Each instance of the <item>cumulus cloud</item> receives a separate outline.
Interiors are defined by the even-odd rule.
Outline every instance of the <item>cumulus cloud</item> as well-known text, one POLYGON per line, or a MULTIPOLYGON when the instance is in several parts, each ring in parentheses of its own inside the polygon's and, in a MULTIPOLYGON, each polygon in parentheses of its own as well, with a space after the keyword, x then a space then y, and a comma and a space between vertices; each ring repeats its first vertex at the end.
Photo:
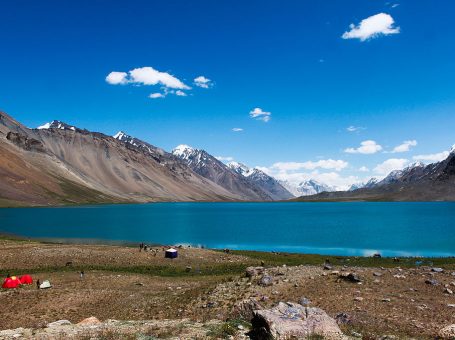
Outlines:
POLYGON ((287 181, 292 184, 297 185, 302 182, 312 179, 322 183, 326 184, 335 188, 338 190, 347 190, 352 184, 361 182, 365 179, 354 176, 344 176, 339 173, 334 171, 326 172, 320 172, 316 170, 309 172, 278 171, 278 170, 272 167, 263 167, 257 166, 256 168, 260 169, 269 175, 274 177, 279 180, 287 181))
POLYGON ((393 158, 385 161, 379 164, 374 168, 374 172, 380 175, 384 175, 384 176, 395 170, 401 170, 408 165, 409 161, 406 159, 399 159, 393 158))
POLYGON ((138 84, 147 85, 155 85, 159 84, 164 86, 168 88, 179 89, 190 89, 190 87, 186 85, 180 80, 174 76, 166 72, 162 72, 157 70, 152 67, 144 67, 138 68, 129 71, 129 82, 138 84))
POLYGON ((215 158, 220 161, 227 161, 229 162, 234 160, 234 158, 229 156, 226 157, 222 156, 216 156, 215 158))
POLYGON ((399 153, 406 152, 410 151, 410 148, 415 146, 417 145, 417 141, 415 140, 407 140, 409 141, 405 141, 401 144, 395 147, 392 151, 392 153, 399 153))
POLYGON ((199 76, 194 79, 194 84, 199 87, 203 88, 207 88, 211 87, 213 83, 212 82, 211 80, 203 76, 199 76))
POLYGON ((414 160, 419 161, 430 163, 437 162, 441 161, 445 159, 449 156, 450 152, 448 151, 444 151, 439 153, 429 154, 417 155, 413 157, 414 160))
POLYGON ((155 99, 160 98, 164 98, 165 96, 164 94, 160 93, 153 93, 149 95, 149 98, 155 99))
POLYGON ((243 128, 239 128, 235 127, 237 128, 232 128, 232 131, 235 132, 239 132, 243 131, 243 128))
POLYGON ((369 172, 369 168, 365 166, 363 166, 358 169, 360 172, 369 172))
POLYGON ((186 96, 188 95, 184 92, 180 90, 176 90, 178 91, 175 91, 175 94, 178 96, 186 96))
POLYGON ((365 41, 369 39, 379 37, 377 36, 384 35, 397 34, 400 32, 400 28, 394 26, 395 20, 388 14, 384 13, 380 13, 362 20, 358 25, 352 24, 350 26, 350 30, 345 32, 342 36, 343 39, 360 39, 360 41, 365 41))
POLYGON ((271 112, 268 112, 264 111, 260 108, 254 108, 249 114, 251 118, 264 121, 264 122, 268 122, 271 118, 271 112))
POLYGON ((283 172, 290 171, 295 171, 304 169, 309 170, 313 170, 318 168, 325 169, 333 169, 337 171, 340 171, 348 166, 348 162, 342 160, 338 160, 329 159, 325 160, 320 160, 315 162, 311 161, 303 162, 280 162, 274 163, 271 167, 272 169, 283 172))
POLYGON ((110 72, 105 79, 107 83, 111 84, 112 85, 126 84, 128 83, 128 79, 127 78, 128 74, 125 72, 120 72, 112 71, 114 72, 110 72))
POLYGON ((357 148, 348 148, 344 150, 344 152, 354 154, 358 153, 361 154, 373 154, 378 152, 382 150, 382 146, 378 144, 373 140, 367 140, 361 142, 359 147, 357 148))
POLYGON ((181 90, 191 90, 191 87, 187 85, 181 80, 167 72, 158 71, 152 67, 147 66, 147 67, 136 68, 127 72, 119 72, 115 71, 108 74, 105 79, 108 84, 115 85, 122 85, 129 84, 139 86, 141 85, 146 86, 159 86, 164 93, 158 96, 158 93, 154 93, 148 97, 153 98, 162 98, 169 94, 174 94, 178 96, 185 96, 188 94, 181 90))

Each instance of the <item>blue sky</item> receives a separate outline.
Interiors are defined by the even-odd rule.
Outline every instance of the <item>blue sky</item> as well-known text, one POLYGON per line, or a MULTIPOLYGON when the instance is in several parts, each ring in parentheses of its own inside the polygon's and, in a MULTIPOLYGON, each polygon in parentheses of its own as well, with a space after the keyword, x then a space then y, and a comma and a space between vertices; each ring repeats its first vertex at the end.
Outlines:
POLYGON ((32 128, 55 118, 91 130, 112 134, 121 130, 168 150, 182 143, 205 149, 216 156, 231 157, 252 166, 259 166, 277 177, 295 182, 312 177, 340 187, 375 175, 380 177, 393 168, 402 167, 415 160, 429 161, 441 158, 455 141, 453 130, 455 119, 455 27, 452 23, 455 3, 449 0, 357 1, 86 1, 9 1, 0 3, 0 108, 32 128), (149 98, 158 92, 165 97, 149 98))

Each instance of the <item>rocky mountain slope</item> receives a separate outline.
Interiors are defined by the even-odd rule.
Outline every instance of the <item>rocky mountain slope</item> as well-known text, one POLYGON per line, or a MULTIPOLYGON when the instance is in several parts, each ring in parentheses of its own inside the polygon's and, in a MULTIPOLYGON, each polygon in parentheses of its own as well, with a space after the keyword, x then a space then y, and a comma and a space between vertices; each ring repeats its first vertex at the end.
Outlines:
POLYGON ((227 165, 229 168, 246 178, 249 182, 258 187, 264 191, 274 200, 282 200, 289 199, 295 196, 290 192, 274 178, 268 175, 259 169, 255 168, 250 168, 243 164, 238 162, 229 162, 227 165))
POLYGON ((381 181, 373 181, 361 188, 343 192, 323 193, 306 197, 300 197, 296 200, 305 201, 344 201, 348 200, 387 201, 450 201, 455 200, 455 150, 453 146, 448 157, 443 161, 427 165, 420 163, 415 163, 400 171, 393 171, 381 181))
POLYGON ((0 205, 37 205, 69 203, 120 202, 238 200, 245 197, 232 193, 192 171, 186 164, 173 155, 142 141, 135 139, 115 138, 102 134, 85 130, 57 121, 46 124, 37 129, 28 129, 5 113, 0 113, 0 205))
POLYGON ((273 197, 267 192, 258 186, 249 181, 246 177, 230 168, 226 165, 204 150, 197 149, 186 145, 179 145, 171 152, 177 157, 187 164, 192 170, 201 176, 217 184, 233 194, 241 197, 245 200, 256 200, 260 201, 269 200, 273 200, 273 197))

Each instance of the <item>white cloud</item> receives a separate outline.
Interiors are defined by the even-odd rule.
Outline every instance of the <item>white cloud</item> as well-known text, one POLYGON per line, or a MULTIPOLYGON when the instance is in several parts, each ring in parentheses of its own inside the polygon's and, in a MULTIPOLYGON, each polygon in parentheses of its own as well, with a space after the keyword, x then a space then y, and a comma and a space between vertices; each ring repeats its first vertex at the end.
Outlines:
POLYGON ((255 108, 249 113, 251 118, 253 118, 267 122, 271 119, 271 112, 268 112, 264 111, 260 108, 255 108))
POLYGON ((353 126, 352 125, 350 126, 345 129, 349 132, 357 132, 364 129, 363 127, 359 127, 353 126))
POLYGON ((358 169, 360 172, 369 172, 369 168, 365 166, 363 166, 358 169))
POLYGON ((160 98, 164 98, 165 96, 164 94, 160 93, 153 93, 149 95, 149 98, 155 99, 160 98))
POLYGON ((321 173, 317 170, 310 172, 300 172, 276 171, 276 169, 265 167, 255 167, 274 177, 279 180, 287 181, 295 185, 307 180, 313 179, 321 183, 323 183, 336 188, 338 190, 347 190, 352 184, 361 182, 365 179, 354 176, 343 176, 337 172, 325 172, 321 173))
POLYGON ((175 94, 178 96, 186 96, 188 95, 184 92, 180 90, 176 90, 178 91, 175 91, 175 94))
POLYGON ((220 161, 227 161, 229 162, 234 160, 234 158, 229 156, 226 157, 222 156, 216 156, 215 158, 220 161))
POLYGON ((433 154, 429 154, 417 155, 412 158, 417 161, 428 162, 432 163, 441 161, 445 159, 449 156, 450 152, 448 151, 445 151, 441 152, 433 154))
POLYGON ((380 175, 384 175, 384 176, 390 173, 391 171, 396 170, 400 170, 407 166, 409 162, 407 159, 399 159, 393 158, 385 161, 379 164, 374 168, 374 172, 375 172, 380 175))
POLYGON ((367 141, 363 141, 359 144, 362 144, 357 148, 348 148, 344 150, 344 152, 349 153, 356 154, 354 153, 367 154, 373 154, 382 150, 382 146, 378 144, 373 140, 365 140, 367 141))
POLYGON ((345 32, 342 36, 343 39, 360 39, 360 41, 364 41, 371 38, 375 38, 381 35, 397 34, 401 31, 399 27, 394 27, 395 20, 388 14, 384 13, 380 13, 362 20, 357 26, 353 24, 350 25, 350 31, 345 32))
POLYGON ((147 85, 155 85, 159 84, 164 86, 168 88, 179 89, 191 89, 177 78, 170 74, 166 72, 162 72, 157 70, 152 67, 143 67, 141 68, 137 68, 130 71, 129 72, 130 79, 129 82, 138 84, 147 85))
POLYGON ((212 86, 212 84, 211 80, 203 76, 199 76, 194 79, 194 84, 199 87, 204 88, 208 88, 212 86))
POLYGON ((337 171, 340 171, 348 166, 348 162, 342 160, 338 160, 329 159, 325 160, 320 160, 315 162, 311 161, 303 162, 279 162, 275 163, 270 167, 274 170, 282 172, 291 171, 295 171, 303 169, 309 170, 313 170, 318 168, 325 169, 333 169, 337 171))
POLYGON ((126 84, 128 83, 127 74, 126 72, 120 72, 112 71, 114 72, 110 72, 106 78, 105 77, 106 82, 112 85, 126 84))
POLYGON ((232 131, 236 132, 240 132, 243 131, 243 128, 232 128, 232 131))
POLYGON ((410 151, 410 148, 417 145, 417 141, 415 140, 407 140, 409 141, 405 141, 401 144, 395 147, 392 151, 392 153, 397 153, 406 152, 410 151))

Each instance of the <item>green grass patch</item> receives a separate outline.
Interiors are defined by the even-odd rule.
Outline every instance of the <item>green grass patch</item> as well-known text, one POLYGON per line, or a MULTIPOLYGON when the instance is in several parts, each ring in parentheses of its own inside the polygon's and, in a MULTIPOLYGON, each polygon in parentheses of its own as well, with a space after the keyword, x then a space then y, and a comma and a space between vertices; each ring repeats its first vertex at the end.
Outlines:
POLYGON ((279 253, 239 250, 235 250, 230 253, 244 256, 256 260, 259 266, 262 260, 266 266, 278 266, 285 265, 289 266, 308 265, 321 265, 328 259, 332 265, 340 266, 345 265, 349 266, 370 267, 388 267, 386 268, 398 267, 409 268, 419 266, 436 266, 448 269, 455 269, 455 257, 431 258, 401 257, 396 259, 389 257, 383 257, 379 258, 369 257, 332 256, 313 254, 279 253))
POLYGON ((4 276, 8 273, 19 275, 27 273, 31 274, 36 273, 69 272, 79 272, 83 270, 84 272, 95 271, 102 271, 119 273, 142 274, 153 276, 168 277, 192 277, 215 276, 237 275, 244 272, 248 264, 218 264, 211 266, 203 266, 187 271, 185 267, 168 265, 154 266, 121 266, 99 265, 73 266, 47 266, 37 267, 30 269, 17 269, 13 268, 0 270, 0 276, 4 276))

